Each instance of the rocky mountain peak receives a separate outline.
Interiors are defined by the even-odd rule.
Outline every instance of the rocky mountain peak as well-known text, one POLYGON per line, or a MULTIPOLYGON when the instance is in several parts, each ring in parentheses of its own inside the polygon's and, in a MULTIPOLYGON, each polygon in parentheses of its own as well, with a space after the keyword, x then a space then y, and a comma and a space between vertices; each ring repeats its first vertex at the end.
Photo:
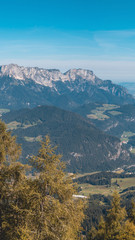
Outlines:
POLYGON ((64 82, 67 81, 74 81, 78 79, 79 80, 91 81, 92 84, 97 83, 97 81, 101 81, 102 80, 98 79, 92 71, 84 69, 71 69, 64 73, 61 73, 59 70, 55 69, 46 69, 35 67, 27 67, 19 66, 16 64, 10 64, 8 65, 2 65, 0 68, 0 76, 7 76, 11 77, 15 79, 24 81, 26 79, 30 79, 34 81, 34 82, 42 85, 51 87, 53 86, 53 82, 60 81, 64 82))
POLYGON ((80 105, 87 104, 90 102, 99 102, 120 105, 120 104, 135 103, 135 99, 121 86, 114 84, 110 81, 104 81, 96 77, 92 71, 85 69, 71 69, 64 73, 62 73, 56 69, 46 69, 35 67, 27 67, 19 66, 15 64, 8 65, 4 65, 0 67, 0 104, 1 108, 8 108, 12 109, 24 107, 34 107, 38 105, 54 105, 66 109, 71 110, 76 107, 80 105))
POLYGON ((65 74, 64 72, 64 75, 69 76, 67 77, 71 80, 76 80, 78 78, 93 81, 91 82, 95 82, 96 77, 94 73, 92 72, 94 71, 78 68, 80 69, 72 69, 68 70, 65 74))
POLYGON ((23 80, 23 76, 22 74, 21 67, 20 67, 16 64, 10 64, 8 65, 2 65, 0 68, 0 76, 6 75, 10 77, 13 77, 14 76, 20 80, 23 80))

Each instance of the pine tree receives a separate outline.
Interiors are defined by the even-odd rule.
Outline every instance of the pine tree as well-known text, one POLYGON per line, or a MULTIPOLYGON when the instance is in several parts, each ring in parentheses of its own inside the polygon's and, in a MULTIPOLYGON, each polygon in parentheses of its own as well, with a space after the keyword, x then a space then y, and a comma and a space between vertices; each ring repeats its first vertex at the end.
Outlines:
POLYGON ((118 193, 114 191, 113 198, 111 205, 111 209, 108 212, 108 214, 106 220, 106 239, 111 240, 116 239, 120 240, 121 235, 123 230, 123 226, 125 221, 126 216, 126 212, 125 208, 121 208, 120 203, 120 197, 118 193))
POLYGON ((129 212, 129 220, 135 224, 135 202, 133 200, 131 204, 132 204, 131 210, 130 208, 129 212))
POLYGON ((16 161, 19 157, 21 152, 21 148, 20 147, 16 142, 16 138, 11 136, 11 133, 6 129, 6 125, 2 122, 0 120, 0 239, 5 240, 15 239, 19 239, 18 235, 23 225, 24 219, 24 212, 22 211, 22 207, 24 203, 23 200, 24 200, 25 192, 24 190, 26 186, 24 188, 24 183, 26 179, 25 174, 25 166, 22 164, 16 161))
POLYGON ((92 227, 89 233, 89 235, 88 239, 92 240, 96 240, 94 239, 99 240, 104 240, 105 238, 106 232, 105 225, 105 221, 101 215, 101 217, 98 227, 98 231, 96 228, 92 227))
POLYGON ((113 198, 111 205, 111 209, 108 212, 107 216, 105 219, 105 221, 102 217, 100 222, 97 231, 96 228, 94 233, 92 229, 92 234, 94 235, 90 235, 89 240, 134 240, 135 238, 135 227, 134 223, 127 220, 127 216, 125 208, 122 208, 120 205, 120 197, 118 193, 114 191, 113 198))
POLYGON ((37 156, 32 158, 31 162, 37 173, 36 179, 31 179, 29 183, 31 186, 30 198, 31 204, 31 211, 29 215, 29 225, 33 234, 33 239, 40 240, 57 240, 55 239, 63 240, 67 240, 78 239, 78 233, 80 229, 80 224, 83 219, 83 202, 72 198, 75 191, 71 178, 66 176, 64 172, 64 165, 60 161, 60 155, 55 154, 55 149, 51 146, 49 137, 47 136, 45 140, 41 142, 41 147, 37 156))
POLYGON ((121 235, 120 240, 135 240, 135 225, 131 222, 128 220, 127 220, 124 225, 123 228, 122 234, 121 235))
POLYGON ((11 136, 11 133, 6 129, 6 125, 2 122, 0 122, 0 239, 5 240, 52 240, 56 239, 63 240, 73 240, 78 239, 79 235, 81 222, 83 219, 83 208, 84 206, 83 202, 73 198, 73 193, 75 193, 75 187, 71 179, 64 171, 64 165, 60 160, 60 155, 55 154, 55 149, 51 145, 49 137, 42 141, 38 156, 32 156, 31 163, 36 173, 34 177, 29 177, 25 174, 28 167, 17 161, 19 158, 21 151, 20 146, 16 142, 16 138, 11 136))
POLYGON ((5 240, 52 240, 56 239, 63 240, 74 240, 79 238, 80 227, 83 216, 83 209, 84 205, 83 202, 73 198, 73 193, 75 192, 75 188, 71 179, 64 171, 64 165, 60 161, 60 155, 55 154, 55 148, 52 148, 49 137, 44 140, 37 156, 33 156, 31 160, 32 165, 36 173, 34 177, 28 177, 26 174, 27 165, 24 165, 17 161, 20 155, 20 146, 15 141, 15 137, 12 137, 10 132, 8 132, 4 123, 0 122, 0 239, 5 240))

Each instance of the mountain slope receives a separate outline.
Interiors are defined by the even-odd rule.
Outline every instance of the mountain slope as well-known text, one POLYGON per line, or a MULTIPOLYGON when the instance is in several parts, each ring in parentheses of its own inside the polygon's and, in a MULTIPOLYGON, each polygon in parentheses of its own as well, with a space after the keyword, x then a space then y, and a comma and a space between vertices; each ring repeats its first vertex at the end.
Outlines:
POLYGON ((134 96, 135 96, 135 82, 121 82, 118 84, 126 88, 127 90, 128 88, 128 92, 134 96))
POLYGON ((130 153, 120 142, 118 138, 110 136, 105 134, 95 127, 87 120, 74 113, 62 110, 55 107, 45 106, 37 107, 33 109, 24 109, 16 111, 11 111, 10 113, 4 114, 2 118, 8 125, 9 129, 13 129, 13 134, 17 135, 17 139, 19 143, 22 143, 23 153, 23 162, 25 157, 31 154, 36 154, 39 146, 39 140, 47 134, 49 134, 54 145, 58 145, 58 151, 63 155, 63 159, 67 164, 67 170, 73 172, 87 172, 101 170, 111 170, 119 166, 132 164, 135 162, 130 153))
POLYGON ((79 107, 74 111, 87 119, 88 119, 97 127, 101 129, 106 133, 121 138, 121 140, 124 144, 128 144, 129 149, 133 152, 135 153, 135 104, 130 104, 124 105, 118 106, 120 105, 103 104, 91 103, 79 107))
POLYGON ((79 69, 72 69, 66 72, 67 73, 62 73, 58 70, 52 69, 28 68, 17 66, 19 65, 9 64, 11 65, 0 66, 0 108, 17 109, 27 107, 31 108, 40 105, 52 105, 60 107, 64 109, 73 109, 80 105, 85 104, 92 102, 111 103, 116 104, 135 103, 135 99, 129 94, 126 89, 121 86, 114 84, 110 81, 104 81, 95 76, 93 72, 89 70, 79 69))

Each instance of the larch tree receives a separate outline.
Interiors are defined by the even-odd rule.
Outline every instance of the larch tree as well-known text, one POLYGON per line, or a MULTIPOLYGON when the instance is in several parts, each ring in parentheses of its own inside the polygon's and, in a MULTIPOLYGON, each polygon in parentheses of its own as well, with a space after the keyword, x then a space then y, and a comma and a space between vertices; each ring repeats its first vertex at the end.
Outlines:
POLYGON ((93 240, 104 240, 106 235, 106 231, 105 227, 106 229, 105 222, 105 221, 101 215, 101 218, 98 226, 98 230, 94 227, 93 226, 88 234, 88 239, 93 240))
POLYGON ((25 170, 26 166, 16 161, 19 157, 21 152, 21 148, 16 142, 16 138, 12 136, 10 132, 6 130, 6 125, 0 121, 0 239, 5 240, 17 240, 21 234, 23 227, 24 229, 25 223, 24 225, 25 219, 24 202, 26 203, 26 199, 24 200, 25 196, 26 182, 25 170))
POLYGON ((33 156, 31 160, 32 167, 34 168, 35 176, 29 178, 25 171, 30 168, 18 161, 21 151, 20 146, 16 144, 16 140, 6 128, 6 125, 2 122, 0 122, 0 239, 5 240, 56 240, 73 240, 78 239, 82 221, 84 216, 83 212, 84 202, 80 200, 73 198, 73 194, 75 193, 75 187, 73 184, 72 180, 64 171, 64 165, 60 160, 60 155, 55 154, 55 149, 51 145, 49 137, 47 137, 42 141, 40 150, 37 156, 33 156))
POLYGON ((36 178, 30 180, 31 188, 32 190, 30 194, 31 204, 31 211, 29 216, 30 222, 30 227, 33 233, 33 239, 40 240, 71 240, 78 239, 78 234, 80 230, 81 223, 83 219, 83 208, 84 206, 83 201, 72 198, 75 192, 75 188, 70 177, 68 177, 64 171, 64 164, 60 160, 60 155, 55 154, 55 148, 51 146, 49 137, 48 136, 41 142, 41 147, 37 156, 32 157, 31 162, 37 174, 36 178))
POLYGON ((132 224, 135 224, 135 201, 132 200, 131 206, 132 205, 131 209, 129 211, 129 220, 134 223, 132 224))
POLYGON ((113 198, 111 205, 111 209, 109 210, 107 215, 105 219, 105 221, 102 217, 101 220, 99 224, 98 229, 94 229, 96 230, 91 232, 90 230, 89 240, 134 240, 135 238, 135 225, 127 219, 127 214, 125 208, 122 208, 120 204, 120 197, 118 193, 114 191, 113 198))

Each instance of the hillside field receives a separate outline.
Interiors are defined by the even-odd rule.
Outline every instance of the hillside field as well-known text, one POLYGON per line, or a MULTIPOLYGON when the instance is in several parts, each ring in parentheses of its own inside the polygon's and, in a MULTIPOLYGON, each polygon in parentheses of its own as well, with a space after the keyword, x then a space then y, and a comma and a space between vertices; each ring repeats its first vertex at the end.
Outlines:
MULTIPOLYGON (((101 194, 106 196, 111 195, 112 195, 115 190, 116 190, 120 193, 124 190, 133 186, 134 188, 135 186, 135 177, 131 178, 115 178, 111 179, 111 186, 103 185, 94 185, 86 183, 82 184, 79 184, 80 189, 81 187, 81 191, 78 193, 85 196, 93 195, 94 194, 101 194)), ((134 191, 135 191, 135 190, 131 190, 134 191)))

